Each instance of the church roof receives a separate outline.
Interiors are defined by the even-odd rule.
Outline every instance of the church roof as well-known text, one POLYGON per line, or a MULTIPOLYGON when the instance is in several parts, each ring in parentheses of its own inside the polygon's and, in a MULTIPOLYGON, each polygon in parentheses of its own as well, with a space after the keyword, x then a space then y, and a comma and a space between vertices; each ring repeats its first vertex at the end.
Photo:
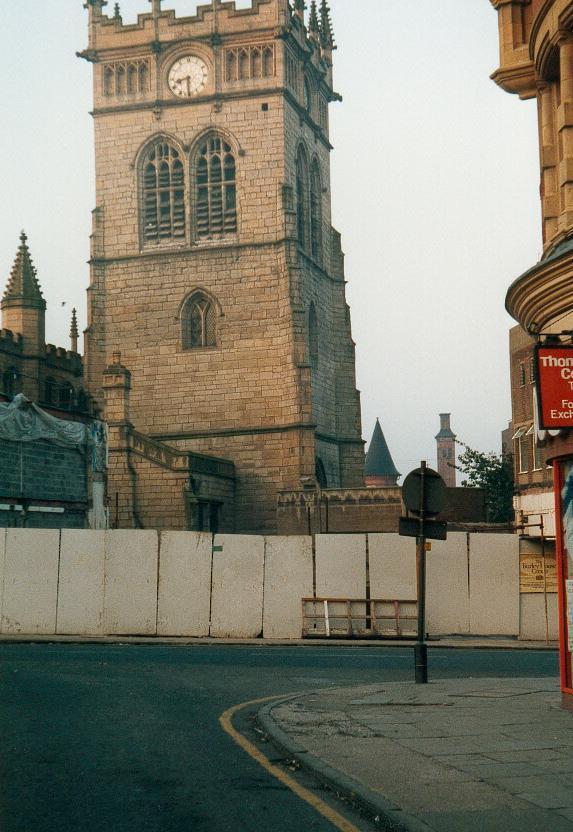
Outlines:
POLYGON ((33 264, 27 242, 27 235, 22 231, 20 238, 20 243, 3 298, 3 302, 25 301, 32 305, 42 308, 46 306, 37 277, 36 269, 33 264))
POLYGON ((365 475, 376 476, 400 477, 400 475, 395 466, 380 425, 379 419, 377 419, 368 451, 366 456, 365 471, 365 475))
POLYGON ((435 439, 456 439, 456 436, 453 431, 449 428, 442 428, 435 437, 435 439))

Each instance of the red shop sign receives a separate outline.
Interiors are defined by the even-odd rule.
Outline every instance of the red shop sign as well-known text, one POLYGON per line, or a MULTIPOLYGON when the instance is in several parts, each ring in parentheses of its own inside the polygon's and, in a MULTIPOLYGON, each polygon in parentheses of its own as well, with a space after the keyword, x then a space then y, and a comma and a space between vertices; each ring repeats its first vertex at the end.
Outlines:
POLYGON ((568 345, 546 346, 536 345, 535 352, 536 380, 538 393, 539 425, 540 429, 573 429, 573 343, 568 345))

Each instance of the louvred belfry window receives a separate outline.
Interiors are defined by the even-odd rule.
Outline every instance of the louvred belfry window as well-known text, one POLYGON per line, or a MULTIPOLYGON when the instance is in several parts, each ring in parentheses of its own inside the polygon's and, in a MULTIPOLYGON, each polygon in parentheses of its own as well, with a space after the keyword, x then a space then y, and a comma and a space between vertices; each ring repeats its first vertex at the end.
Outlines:
POLYGON ((182 317, 182 346, 184 350, 205 347, 216 347, 216 325, 215 310, 213 304, 209 298, 200 291, 191 296, 184 306, 182 317))
POLYGON ((172 240, 184 240, 186 236, 185 192, 184 167, 178 151, 168 143, 162 142, 153 146, 148 152, 144 163, 143 174, 143 234, 144 242, 162 243, 172 240))
POLYGON ((299 243, 305 251, 308 250, 309 231, 308 226, 308 207, 309 181, 308 164, 306 155, 301 146, 298 152, 296 166, 296 189, 297 211, 297 234, 299 243))
POLYGON ((316 160, 313 165, 311 177, 310 204, 311 234, 311 253, 313 258, 320 263, 322 259, 322 189, 320 173, 316 160))
POLYGON ((200 145, 196 165, 196 195, 195 220, 196 236, 201 239, 220 237, 237 232, 236 179, 236 162, 230 146, 221 137, 211 136, 200 145))

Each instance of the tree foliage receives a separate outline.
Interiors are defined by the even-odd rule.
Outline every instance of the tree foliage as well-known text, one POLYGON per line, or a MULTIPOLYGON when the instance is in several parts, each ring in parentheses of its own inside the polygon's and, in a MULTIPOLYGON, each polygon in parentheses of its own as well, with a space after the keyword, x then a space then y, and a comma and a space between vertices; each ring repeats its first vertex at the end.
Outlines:
POLYGON ((471 448, 463 442, 458 442, 464 449, 458 458, 457 469, 467 477, 462 482, 462 486, 480 488, 485 491, 487 518, 489 522, 506 523, 513 519, 513 495, 514 489, 512 460, 506 456, 492 452, 484 453, 471 448))

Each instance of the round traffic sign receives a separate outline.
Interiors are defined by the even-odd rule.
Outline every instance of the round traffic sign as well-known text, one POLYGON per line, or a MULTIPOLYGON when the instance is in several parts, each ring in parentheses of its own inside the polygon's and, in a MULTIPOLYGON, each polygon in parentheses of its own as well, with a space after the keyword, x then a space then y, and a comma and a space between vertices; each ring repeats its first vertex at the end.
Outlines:
POLYGON ((447 503, 447 488, 443 479, 439 473, 429 468, 418 468, 407 475, 402 488, 402 498, 407 509, 415 514, 420 514, 422 509, 428 515, 436 515, 443 511, 447 503), (424 483, 424 497, 422 506, 422 478, 424 483))

